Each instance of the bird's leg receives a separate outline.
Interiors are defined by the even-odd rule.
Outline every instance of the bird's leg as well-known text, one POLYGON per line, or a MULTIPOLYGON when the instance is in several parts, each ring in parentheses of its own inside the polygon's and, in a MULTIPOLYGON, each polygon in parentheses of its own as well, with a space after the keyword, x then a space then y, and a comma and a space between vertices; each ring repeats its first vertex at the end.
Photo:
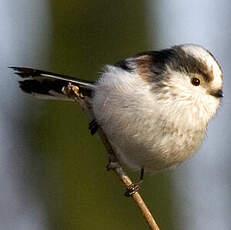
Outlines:
POLYGON ((140 189, 140 185, 143 181, 144 177, 144 168, 141 168, 139 181, 131 184, 126 190, 125 192, 125 196, 129 197, 130 196, 131 196, 135 193, 140 189))
MULTIPOLYGON (((109 154, 108 157, 109 155, 108 163, 106 167, 109 172, 109 170, 113 170, 115 171, 123 177, 124 175, 123 169, 122 169, 120 164, 119 164, 118 160, 114 154, 109 154)), ((130 184, 127 188, 125 192, 125 196, 129 197, 130 196, 131 196, 139 190, 140 186, 140 185, 143 181, 144 175, 144 169, 142 166, 140 173, 140 177, 138 182, 130 184)), ((92 135, 94 135, 100 127, 95 119, 93 119, 89 124, 89 128, 92 135)), ((112 148, 111 151, 113 151, 112 148)))
POLYGON ((142 167, 140 172, 140 176, 139 183, 142 183, 144 178, 144 168, 142 167))
POLYGON ((90 131, 91 135, 94 135, 97 131, 99 127, 99 126, 96 120, 94 119, 89 123, 89 127, 88 127, 90 131))

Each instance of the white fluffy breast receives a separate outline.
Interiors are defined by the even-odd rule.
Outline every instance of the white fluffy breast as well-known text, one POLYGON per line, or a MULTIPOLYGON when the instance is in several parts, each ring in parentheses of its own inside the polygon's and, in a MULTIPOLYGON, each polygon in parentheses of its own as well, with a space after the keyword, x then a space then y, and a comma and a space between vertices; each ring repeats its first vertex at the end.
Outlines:
POLYGON ((200 116, 194 107, 187 107, 192 105, 187 101, 181 101, 177 104, 172 97, 165 94, 166 98, 162 97, 152 92, 152 88, 150 83, 146 82, 137 74, 126 71, 118 67, 111 66, 107 66, 106 70, 102 75, 98 82, 93 99, 93 107, 95 116, 98 123, 102 127, 112 144, 116 149, 119 158, 129 166, 136 169, 144 168, 149 171, 157 171, 161 169, 166 168, 183 161, 194 153, 199 147, 201 142, 204 137, 207 123, 199 124, 200 116))

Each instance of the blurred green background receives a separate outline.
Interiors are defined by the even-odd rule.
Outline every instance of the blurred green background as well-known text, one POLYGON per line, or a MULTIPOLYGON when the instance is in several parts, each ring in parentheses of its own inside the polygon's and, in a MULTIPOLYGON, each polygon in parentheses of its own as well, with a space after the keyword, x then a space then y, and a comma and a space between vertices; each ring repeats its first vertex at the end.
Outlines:
MULTIPOLYGON (((89 135, 87 119, 76 103, 52 101, 40 101, 21 92, 16 77, 7 66, 27 66, 70 75, 96 81, 105 64, 112 64, 121 59, 142 51, 166 48, 176 44, 191 43, 200 44, 212 52, 222 66, 224 74, 224 97, 217 115, 209 125, 207 137, 199 151, 193 158, 174 170, 166 171, 156 175, 146 175, 140 192, 162 230, 168 229, 175 230, 214 229, 230 230, 231 195, 230 166, 231 158, 230 149, 231 121, 230 116, 231 106, 229 93, 231 84, 230 71, 231 47, 231 5, 229 0, 213 1, 207 0, 183 1, 171 1, 167 0, 157 1, 148 0, 142 1, 120 1, 28 0, 0 0, 0 73, 1 77, 0 92, 0 174, 1 181, 0 192, 0 229, 19 230, 32 230, 113 229, 144 229, 148 228, 133 200, 124 196, 124 187, 114 173, 106 171, 107 155, 102 144, 97 135, 93 136, 89 135)), ((126 169, 135 182, 139 177, 139 173, 126 169)))
MULTIPOLYGON (((31 166, 31 170, 36 169, 38 174, 38 158, 41 165, 40 189, 41 195, 45 200, 49 223, 49 229, 110 229, 147 229, 146 223, 132 199, 123 197, 124 187, 114 173, 106 171, 107 156, 103 146, 97 136, 89 135, 87 119, 76 104, 48 101, 41 104, 39 108, 41 115, 30 127, 33 137, 29 136, 33 142, 33 149, 37 149, 37 158, 33 158, 34 162, 31 166)), ((50 0, 52 32, 50 37, 51 41, 49 49, 49 70, 82 77, 86 79, 95 80, 105 64, 112 64, 120 59, 148 49, 150 45, 151 40, 147 30, 145 10, 145 1, 138 1, 134 4, 133 0, 121 1, 111 1, 103 0, 99 1, 73 0, 64 1, 50 0)), ((159 225, 164 229, 174 229, 174 214, 172 208, 171 181, 167 173, 154 176, 146 175, 142 188, 141 193, 159 225)), ((131 172, 130 173, 135 180, 140 174, 131 172)))

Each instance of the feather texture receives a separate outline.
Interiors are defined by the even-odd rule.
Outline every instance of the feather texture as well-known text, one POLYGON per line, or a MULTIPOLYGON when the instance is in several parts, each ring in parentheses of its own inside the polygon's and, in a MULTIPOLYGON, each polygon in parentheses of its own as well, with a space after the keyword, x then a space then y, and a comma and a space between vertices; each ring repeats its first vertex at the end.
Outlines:
POLYGON ((94 82, 92 82, 71 77, 66 75, 43 71, 31 68, 19 67, 9 67, 15 70, 15 74, 19 75, 22 79, 19 83, 22 90, 27 93, 42 99, 52 99, 73 100, 67 97, 63 92, 62 89, 70 83, 79 87, 81 93, 85 96, 91 97, 93 89, 95 88, 94 82))

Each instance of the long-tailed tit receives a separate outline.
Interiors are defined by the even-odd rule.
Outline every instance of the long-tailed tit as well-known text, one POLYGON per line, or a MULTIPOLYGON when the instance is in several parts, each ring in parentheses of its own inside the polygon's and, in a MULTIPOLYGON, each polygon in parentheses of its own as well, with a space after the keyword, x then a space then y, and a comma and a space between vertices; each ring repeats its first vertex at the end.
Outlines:
POLYGON ((113 65, 107 65, 97 81, 93 82, 77 79, 64 75, 28 68, 12 67, 21 78, 20 86, 23 91, 38 97, 70 100, 62 89, 70 83, 77 86, 82 94, 91 100, 96 123, 102 128, 115 150, 118 157, 131 168, 155 172, 175 165, 185 160, 194 154, 198 149, 205 136, 207 125, 218 109, 222 92, 223 77, 221 68, 211 53, 202 47, 195 45, 179 45, 168 49, 146 52, 124 59, 113 65))

